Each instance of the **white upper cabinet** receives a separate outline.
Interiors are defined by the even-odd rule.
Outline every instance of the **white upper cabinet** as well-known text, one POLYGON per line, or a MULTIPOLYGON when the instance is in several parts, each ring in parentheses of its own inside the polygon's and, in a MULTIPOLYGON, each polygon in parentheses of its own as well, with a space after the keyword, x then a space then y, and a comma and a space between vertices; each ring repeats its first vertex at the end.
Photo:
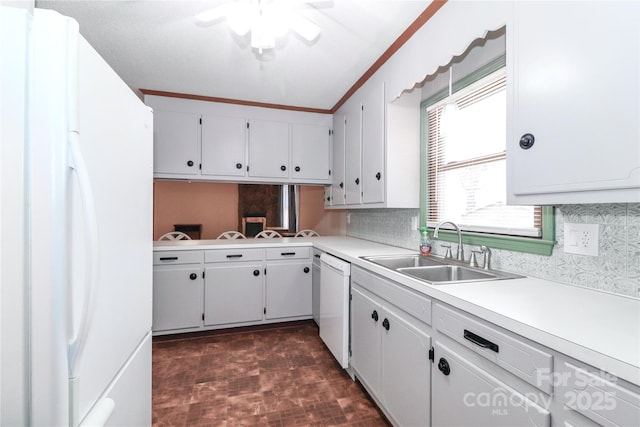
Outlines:
POLYGON ((202 158, 202 167, 201 171, 202 175, 221 176, 245 176, 246 170, 246 133, 247 121, 241 118, 206 115, 202 117, 202 144, 201 148, 202 158))
POLYGON ((331 184, 331 138, 330 131, 332 116, 328 114, 281 110, 239 105, 147 95, 144 102, 154 110, 154 178, 209 181, 260 182, 275 184, 331 184))
POLYGON ((331 140, 329 127, 316 125, 292 123, 291 158, 291 178, 295 180, 302 179, 300 180, 311 181, 317 180, 327 182, 330 178, 330 163, 331 165, 330 150, 331 140))
POLYGON ((345 205, 357 205, 361 203, 361 186, 362 182, 361 175, 361 149, 362 145, 361 134, 361 112, 362 106, 360 102, 352 102, 348 105, 345 105, 344 112, 346 118, 345 131, 344 155, 345 171, 345 205))
POLYGON ((513 24, 507 26, 507 48, 509 95, 511 117, 507 143, 508 202, 514 204, 640 202, 640 25, 640 2, 516 2, 513 24))
POLYGON ((344 114, 335 113, 333 117, 333 136, 332 141, 333 145, 332 156, 332 183, 330 199, 332 206, 343 206, 345 203, 345 136, 346 118, 344 114))
POLYGON ((385 166, 384 152, 385 148, 385 101, 384 84, 380 85, 374 85, 363 95, 361 124, 362 128, 362 203, 381 203, 385 201, 385 188, 384 184, 385 176, 384 172, 385 166))
POLYGON ((281 122, 258 120, 250 120, 249 125, 249 176, 261 178, 289 178, 289 123, 281 122))
POLYGON ((154 112, 154 173, 168 175, 198 175, 200 159, 199 152, 200 130, 200 114, 156 110, 154 112))
POLYGON ((334 114, 333 165, 332 206, 354 208, 419 208, 420 165, 419 161, 420 145, 420 92, 416 90, 405 94, 400 98, 387 104, 385 100, 385 82, 368 82, 334 114), (344 164, 344 172, 340 169, 344 164))

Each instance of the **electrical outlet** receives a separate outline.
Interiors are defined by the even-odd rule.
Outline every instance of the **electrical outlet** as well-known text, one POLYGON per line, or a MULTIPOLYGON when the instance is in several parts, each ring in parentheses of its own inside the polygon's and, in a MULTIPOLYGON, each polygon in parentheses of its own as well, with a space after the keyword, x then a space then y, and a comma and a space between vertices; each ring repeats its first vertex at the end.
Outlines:
POLYGON ((587 224, 565 223, 564 226, 564 249, 565 253, 568 253, 591 256, 598 256, 599 236, 599 226, 596 224, 587 224))

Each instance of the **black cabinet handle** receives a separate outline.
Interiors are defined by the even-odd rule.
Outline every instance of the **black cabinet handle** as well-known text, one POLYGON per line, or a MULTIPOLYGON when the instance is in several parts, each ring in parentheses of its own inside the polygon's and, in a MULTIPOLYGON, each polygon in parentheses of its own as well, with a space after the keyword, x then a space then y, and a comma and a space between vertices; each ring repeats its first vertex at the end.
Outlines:
POLYGON ((438 363, 438 369, 446 376, 448 376, 449 375, 451 371, 449 363, 444 358, 440 358, 439 362, 438 363))
POLYGON ((233 258, 241 258, 244 256, 241 254, 229 254, 231 255, 226 255, 226 258, 230 259, 233 258))
POLYGON ((253 275, 257 277, 258 275, 259 277, 260 271, 257 269, 253 271, 253 275))
POLYGON ((356 178, 355 181, 356 185, 359 185, 360 181, 359 178, 356 178))
POLYGON ((371 317, 376 323, 379 319, 379 318, 378 314, 376 310, 374 310, 371 315, 371 317))
POLYGON ((320 258, 321 256, 318 254, 314 254, 315 259, 316 258, 320 258))
POLYGON ((190 168, 191 167, 194 165, 194 162, 190 160, 187 162, 187 164, 190 168))
POLYGON ((533 134, 529 133, 525 133, 520 139, 519 144, 522 149, 529 149, 533 146, 535 142, 535 138, 533 134))
POLYGON ((381 179, 381 174, 379 171, 375 176, 378 181, 381 179))
POLYGON ((301 168, 298 166, 296 166, 295 169, 296 172, 300 172, 301 168))
POLYGON ((280 171, 286 171, 286 166, 284 165, 282 165, 280 169, 282 170, 280 171))
POLYGON ((305 272, 303 273, 309 273, 310 270, 309 267, 304 267, 303 271, 305 272))
POLYGON ((190 279, 192 280, 196 280, 197 278, 197 274, 195 273, 191 273, 189 276, 190 279))
POLYGON ((292 256, 296 255, 296 252, 283 252, 282 251, 281 256, 292 256))
POLYGON ((236 163, 236 167, 237 169, 241 169, 242 168, 242 164, 240 163, 236 163))
POLYGON ((339 186, 341 189, 344 188, 344 184, 342 181, 339 185, 339 186))
POLYGON ((387 318, 386 317, 383 321, 382 325, 388 332, 390 328, 390 324, 387 318))
POLYGON ((161 256, 160 261, 169 261, 178 260, 178 259, 177 255, 176 257, 162 257, 161 256))
POLYGON ((328 197, 327 198, 327 202, 330 202, 330 199, 332 198, 328 197))
POLYGON ((499 347, 498 345, 479 336, 465 329, 464 332, 464 338, 479 346, 483 348, 487 348, 497 353, 499 352, 499 347))

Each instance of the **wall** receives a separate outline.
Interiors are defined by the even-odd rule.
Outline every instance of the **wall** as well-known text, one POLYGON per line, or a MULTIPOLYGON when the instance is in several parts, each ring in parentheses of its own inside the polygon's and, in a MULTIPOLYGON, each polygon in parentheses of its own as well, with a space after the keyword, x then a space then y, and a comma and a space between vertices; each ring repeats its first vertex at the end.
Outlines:
MULTIPOLYGON (((556 208, 556 244, 551 256, 541 256, 502 250, 492 250, 492 268, 555 281, 585 286, 625 295, 640 297, 640 204, 605 204, 601 205, 563 205, 556 208), (599 224, 599 257, 591 257, 564 253, 563 246, 564 242, 563 229, 564 222, 599 224)), ((346 231, 346 235, 401 247, 418 250, 420 238, 418 231, 411 229, 411 218, 419 215, 419 209, 397 209, 393 210, 376 209, 372 210, 348 210, 349 221, 346 231)), ((444 255, 438 242, 434 241, 434 254, 444 255)), ((469 254, 471 248, 465 247, 465 254, 469 254)), ((455 255, 456 246, 455 242, 451 247, 455 255)))
POLYGON ((174 182, 166 181, 154 181, 154 240, 158 239, 162 234, 173 230, 173 224, 202 224, 202 239, 214 239, 224 231, 238 230, 238 185, 229 183, 211 183, 178 181, 174 182))
MULTIPOLYGON (((173 230, 173 224, 202 224, 202 239, 214 239, 224 231, 233 230, 240 230, 238 219, 238 184, 177 181, 154 181, 154 240, 158 239, 162 234, 173 230)), ((312 229, 323 235, 345 235, 345 211, 324 211, 324 186, 299 186, 300 202, 299 229, 312 229)))

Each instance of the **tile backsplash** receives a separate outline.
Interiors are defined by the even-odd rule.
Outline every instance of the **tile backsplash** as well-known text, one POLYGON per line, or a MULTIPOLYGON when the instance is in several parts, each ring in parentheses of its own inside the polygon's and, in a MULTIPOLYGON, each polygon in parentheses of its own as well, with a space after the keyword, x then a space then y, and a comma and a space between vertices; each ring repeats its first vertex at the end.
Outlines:
MULTIPOLYGON (((596 205, 563 205, 556 207, 555 214, 557 242, 550 257, 496 249, 492 250, 492 268, 560 282, 569 283, 636 297, 640 297, 640 204, 600 204, 596 205), (564 253, 564 222, 594 224, 599 225, 599 256, 594 257, 564 253)), ((348 211, 350 218, 347 225, 346 235, 400 247, 418 250, 420 238, 419 232, 411 227, 413 217, 419 216, 419 209, 370 209, 348 211)), ((442 255, 443 251, 438 241, 434 241, 434 253, 442 255)), ((455 254, 455 242, 451 247, 455 254)), ((471 253, 465 246, 465 253, 471 253)))

